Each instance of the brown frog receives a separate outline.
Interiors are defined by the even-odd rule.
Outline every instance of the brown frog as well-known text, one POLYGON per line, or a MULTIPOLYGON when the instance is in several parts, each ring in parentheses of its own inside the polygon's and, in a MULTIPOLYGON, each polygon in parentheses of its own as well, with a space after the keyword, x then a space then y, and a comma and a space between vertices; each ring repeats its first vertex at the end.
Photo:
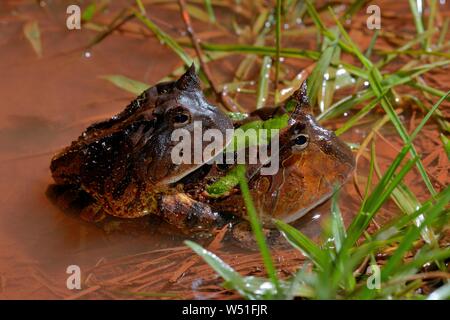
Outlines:
MULTIPOLYGON (((52 159, 50 167, 54 179, 57 185, 69 186, 87 193, 94 200, 92 204, 83 209, 81 216, 87 220, 99 221, 107 214, 122 218, 135 218, 150 214, 156 214, 187 233, 202 229, 210 229, 220 217, 204 204, 188 198, 181 190, 172 187, 177 181, 200 167, 202 163, 176 164, 172 161, 171 153, 176 143, 171 140, 173 130, 183 128, 190 133, 194 132, 194 122, 201 123, 204 130, 217 129, 225 135, 225 130, 233 128, 231 120, 221 111, 207 102, 201 90, 199 81, 193 64, 177 81, 161 83, 146 90, 123 111, 108 120, 93 124, 84 131, 81 136, 52 159), (164 204, 167 197, 178 202, 178 210, 166 211, 164 204), (183 204, 189 201, 190 209, 184 210, 183 204)), ((219 149, 211 158, 221 151, 219 149)), ((203 142, 202 149, 207 145, 203 142)), ((224 141, 224 146, 229 142, 224 141)))
MULTIPOLYGON (((83 210, 82 216, 92 220, 99 220, 107 214, 123 218, 134 218, 149 214, 157 215, 187 235, 211 229, 224 222, 221 216, 234 216, 246 219, 246 211, 239 189, 235 187, 219 197, 207 193, 208 186, 229 173, 233 166, 206 163, 193 165, 186 164, 176 165, 172 162, 171 153, 173 146, 170 137, 174 129, 183 127, 193 132, 192 121, 201 121, 204 128, 218 129, 223 133, 234 126, 227 116, 207 103, 201 92, 198 79, 192 67, 176 82, 159 84, 147 90, 118 115, 106 121, 92 125, 75 141, 52 160, 51 169, 55 182, 61 185, 68 185, 84 190, 94 199, 94 204, 83 210)), ((314 119, 307 99, 306 83, 281 106, 274 108, 264 108, 250 114, 247 122, 255 119, 265 121, 290 112, 287 124, 280 130, 280 150, 270 156, 280 158, 280 170, 274 175, 262 175, 260 170, 265 164, 249 165, 247 173, 252 196, 265 226, 271 228, 272 217, 290 222, 299 218, 311 209, 330 197, 334 187, 343 183, 353 169, 354 161, 350 149, 331 132, 318 125, 314 119)), ((224 148, 230 141, 224 141, 224 148)), ((234 123, 239 127, 243 123, 234 123)))
MULTIPOLYGON (((282 116, 289 112, 287 124, 279 133, 279 149, 278 153, 272 153, 271 157, 279 157, 279 170, 273 175, 262 175, 260 170, 265 164, 247 165, 247 177, 249 181, 249 188, 256 208, 265 227, 273 228, 272 218, 283 220, 288 223, 297 220, 309 211, 329 198, 335 189, 344 183, 354 168, 354 159, 350 148, 332 132, 322 127, 315 121, 307 96, 306 81, 299 89, 281 105, 275 108, 268 108, 260 109, 252 113, 247 121, 260 120, 267 120, 282 116), (287 109, 294 109, 290 113, 287 109)), ((198 184, 217 180, 221 173, 217 166, 211 166, 211 171, 202 178, 197 177, 197 181, 193 184, 187 183, 185 187, 188 193, 193 193, 195 198, 209 205, 213 211, 228 214, 246 219, 247 213, 239 188, 233 188, 220 197, 212 197, 206 192, 207 186, 199 189, 198 184)), ((243 238, 242 234, 234 232, 235 238, 243 238)), ((182 182, 190 180, 188 175, 182 182)), ((204 166, 197 171, 204 170, 204 166)))

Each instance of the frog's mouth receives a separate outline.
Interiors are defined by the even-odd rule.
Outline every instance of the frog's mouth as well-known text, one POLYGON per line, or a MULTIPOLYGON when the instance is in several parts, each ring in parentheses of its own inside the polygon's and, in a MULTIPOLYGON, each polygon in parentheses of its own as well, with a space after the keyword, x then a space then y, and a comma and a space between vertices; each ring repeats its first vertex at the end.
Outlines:
POLYGON ((305 215, 309 212, 322 204, 328 200, 333 195, 333 191, 330 191, 322 196, 321 198, 314 202, 312 204, 305 208, 300 209, 299 211, 286 217, 282 219, 284 222, 289 223, 293 222, 299 219, 305 215))
POLYGON ((264 196, 259 208, 264 210, 265 215, 279 219, 289 223, 295 221, 326 201, 333 195, 334 191, 344 185, 351 175, 353 168, 351 163, 337 161, 334 157, 324 153, 317 145, 312 151, 299 155, 294 155, 286 160, 283 164, 282 170, 275 180, 272 180, 272 185, 267 194, 272 196, 264 196))
POLYGON ((178 174, 173 175, 168 178, 161 181, 160 184, 175 184, 192 174, 196 171, 203 166, 208 165, 223 157, 223 153, 226 148, 230 145, 233 140, 232 135, 222 132, 224 137, 225 137, 224 141, 223 148, 219 149, 214 149, 215 152, 204 158, 203 156, 202 163, 190 165, 189 169, 183 170, 178 174))

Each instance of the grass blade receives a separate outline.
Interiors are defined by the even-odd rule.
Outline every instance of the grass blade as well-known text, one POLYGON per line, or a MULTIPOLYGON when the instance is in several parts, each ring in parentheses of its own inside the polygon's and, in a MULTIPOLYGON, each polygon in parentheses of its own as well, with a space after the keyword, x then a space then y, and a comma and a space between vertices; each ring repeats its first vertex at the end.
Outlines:
POLYGON ((320 268, 324 268, 327 263, 326 259, 327 259, 322 250, 315 243, 302 233, 298 230, 286 223, 276 219, 275 223, 278 229, 282 231, 287 240, 295 247, 301 250, 305 256, 309 258, 320 268))
POLYGON ((422 222, 418 227, 414 226, 410 228, 410 229, 405 235, 394 254, 390 257, 388 261, 384 267, 381 274, 382 280, 387 280, 392 273, 399 265, 405 253, 410 249, 414 242, 420 235, 421 231, 425 226, 430 225, 439 214, 441 214, 444 208, 450 201, 450 187, 447 187, 443 193, 442 197, 423 215, 425 217, 422 222))
POLYGON ((124 90, 132 93, 136 95, 138 95, 150 87, 150 85, 131 79, 121 75, 106 75, 104 76, 99 77, 106 80, 107 80, 116 86, 124 90))
POLYGON ((338 128, 335 132, 335 134, 339 136, 340 135, 351 128, 360 120, 366 115, 380 102, 381 98, 381 97, 372 101, 360 110, 345 123, 342 127, 338 128))
POLYGON ((346 237, 346 232, 341 212, 338 203, 338 193, 336 189, 332 198, 331 207, 331 227, 332 235, 334 240, 336 251, 339 252, 346 237))
POLYGON ((269 277, 279 293, 281 294, 281 289, 280 284, 277 277, 276 272, 265 238, 257 213, 252 200, 249 188, 247 183, 246 172, 245 166, 241 165, 237 165, 237 172, 239 179, 239 183, 243 199, 246 207, 250 222, 251 227, 257 243, 264 262, 265 267, 269 277))
POLYGON ((275 29, 276 51, 275 64, 275 103, 279 103, 279 95, 278 86, 279 82, 280 66, 280 60, 281 38, 281 14, 282 0, 276 0, 275 20, 276 24, 275 29))
POLYGON ((445 136, 444 134, 440 134, 440 138, 443 144, 444 148, 445 151, 449 160, 450 160, 450 139, 445 136))
POLYGON ((233 289, 239 292, 242 296, 246 296, 251 299, 254 297, 250 296, 247 296, 246 286, 243 277, 221 259, 211 252, 205 249, 199 245, 191 241, 186 240, 185 244, 193 250, 197 254, 205 260, 221 277, 231 285, 233 289))
MULTIPOLYGON (((266 55, 274 57, 276 56, 276 48, 268 46, 260 46, 240 44, 214 44, 205 42, 201 42, 201 46, 203 50, 209 51, 232 52, 236 54, 256 54, 262 56, 266 56, 266 55)), ((301 59, 317 60, 320 56, 319 52, 311 50, 306 50, 294 48, 281 48, 280 51, 280 55, 284 57, 289 57, 301 59)))
POLYGON ((37 56, 40 58, 42 57, 42 47, 40 29, 37 21, 29 21, 24 25, 23 30, 24 35, 31 45, 37 56))
MULTIPOLYGON (((382 79, 381 73, 362 53, 353 42, 350 37, 332 11, 331 12, 334 19, 338 26, 341 33, 347 42, 351 52, 356 55, 362 64, 370 71, 369 76, 369 81, 372 89, 378 98, 379 98, 384 90, 381 83, 382 79)), ((381 101, 382 106, 388 116, 402 139, 406 143, 410 140, 404 126, 395 112, 389 99, 384 96, 381 101)), ((431 195, 435 195, 436 192, 421 161, 417 160, 417 167, 431 195)), ((410 149, 412 157, 418 157, 418 154, 413 145, 410 149)))
POLYGON ((204 0, 206 9, 208 13, 209 19, 211 23, 215 23, 216 21, 216 19, 213 7, 211 1, 212 0, 204 0))
POLYGON ((93 17, 97 11, 97 7, 95 2, 92 2, 83 10, 81 18, 84 21, 88 21, 92 20, 93 17))
POLYGON ((423 9, 422 7, 420 13, 417 4, 417 0, 409 0, 409 3, 411 11, 413 15, 414 21, 418 35, 420 35, 424 32, 424 28, 422 18, 422 13, 423 9))
MULTIPOLYGON (((327 110, 317 116, 317 120, 321 121, 333 118, 353 108, 354 106, 364 102, 372 98, 377 97, 377 100, 381 100, 388 93, 390 89, 403 84, 411 85, 411 81, 416 77, 435 68, 447 65, 450 61, 440 61, 435 63, 421 66, 410 70, 405 70, 396 72, 388 76, 380 82, 384 90, 376 96, 373 90, 367 90, 361 91, 354 95, 346 97, 335 103, 327 110)), ((431 93, 440 97, 445 94, 444 92, 431 88, 431 93)), ((418 84, 412 86, 419 88, 422 86, 418 84)), ((449 97, 445 98, 449 100, 449 97)))
POLYGON ((164 43, 176 53, 186 66, 190 66, 192 63, 192 59, 174 39, 162 30, 146 16, 140 12, 136 11, 135 10, 134 14, 145 26, 155 34, 160 41, 164 43))
POLYGON ((258 84, 257 95, 256 108, 258 109, 264 107, 265 103, 267 102, 268 92, 269 82, 271 63, 271 59, 269 56, 265 56, 262 61, 262 63, 260 71, 258 84))
MULTIPOLYGON (((337 46, 336 42, 332 42, 323 50, 322 54, 315 67, 312 73, 308 78, 308 96, 310 99, 311 106, 315 107, 319 94, 322 90, 325 74, 329 68, 332 59, 335 52, 337 46)), ((324 45, 328 45, 326 41, 324 41, 324 45)), ((322 107, 320 111, 324 111, 322 107)))

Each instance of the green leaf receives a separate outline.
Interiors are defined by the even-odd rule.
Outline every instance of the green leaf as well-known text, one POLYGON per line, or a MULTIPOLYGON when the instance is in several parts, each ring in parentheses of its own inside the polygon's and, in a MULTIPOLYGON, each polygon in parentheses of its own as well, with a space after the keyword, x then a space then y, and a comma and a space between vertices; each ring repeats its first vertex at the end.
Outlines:
MULTIPOLYGON (((432 95, 440 97, 446 94, 444 92, 440 90, 426 85, 418 82, 417 80, 412 80, 412 81, 407 83, 407 85, 411 86, 411 87, 419 89, 423 91, 432 95)), ((450 100, 449 96, 448 98, 447 96, 446 100, 450 100)))
POLYGON ((81 19, 86 22, 91 20, 95 14, 97 10, 97 7, 95 2, 91 2, 83 11, 82 14, 81 19))
MULTIPOLYGON (((369 81, 371 85, 371 88, 377 97, 380 97, 384 89, 382 83, 381 84, 382 78, 381 72, 372 64, 372 62, 365 57, 352 40, 339 21, 332 10, 330 11, 344 39, 346 40, 347 44, 344 44, 340 41, 339 43, 343 49, 354 54, 360 61, 364 65, 366 69, 370 71, 369 76, 369 81)), ((401 121, 395 111, 389 99, 385 95, 381 101, 381 105, 393 124, 402 140, 406 143, 409 139, 407 132, 401 121)), ((420 159, 417 162, 417 167, 429 191, 433 195, 437 194, 420 159)), ((411 145, 410 152, 413 157, 418 157, 418 154, 413 145, 412 147, 411 145)), ((334 39, 333 35, 331 34, 331 39, 334 39)))
POLYGON ((283 234, 290 243, 295 247, 301 250, 303 254, 309 258, 320 268, 324 268, 327 262, 326 261, 327 258, 324 253, 315 243, 302 233, 298 230, 288 224, 284 222, 279 220, 275 220, 274 222, 279 230, 283 232, 283 234))
POLYGON ((440 134, 440 138, 443 144, 444 148, 445 151, 449 160, 450 160, 450 141, 444 134, 440 134))
POLYGON ((37 21, 30 21, 26 23, 25 24, 23 30, 25 36, 27 40, 28 40, 36 54, 39 58, 42 57, 42 49, 41 38, 40 29, 37 21))
POLYGON ((334 54, 336 47, 336 43, 332 43, 327 47, 325 48, 312 73, 308 78, 308 96, 310 99, 311 106, 315 106, 319 95, 319 93, 323 86, 324 76, 330 65, 331 60, 334 54))
POLYGON ((318 115, 316 118, 319 121, 321 121, 333 118, 351 109, 357 105, 365 101, 374 97, 375 96, 371 90, 365 90, 354 95, 348 96, 335 103, 331 106, 325 111, 318 115))
POLYGON ((164 43, 176 53, 184 63, 185 65, 190 66, 193 60, 174 39, 162 30, 146 16, 140 12, 134 12, 135 16, 150 30, 157 36, 160 41, 164 43))
POLYGON ((342 17, 344 19, 351 19, 353 15, 361 9, 368 0, 354 0, 356 1, 352 1, 349 5, 342 17))
POLYGON ((414 131, 411 135, 410 139, 413 140, 418 134, 426 123, 441 104, 450 94, 450 92, 449 90, 446 94, 441 97, 429 111, 426 115, 422 120, 420 124, 416 127, 414 131))
POLYGON ((331 205, 331 228, 333 239, 335 245, 336 251, 340 251, 345 238, 346 238, 346 232, 341 212, 338 203, 338 193, 336 189, 333 195, 331 205))
MULTIPOLYGON (((423 248, 409 263, 405 264, 400 264, 395 271, 396 274, 405 274, 414 272, 418 269, 422 268, 425 264, 434 262, 435 261, 444 261, 450 257, 450 248, 441 248, 429 250, 423 248)), ((382 279, 383 277, 383 268, 382 270, 382 279)))
POLYGON ((340 135, 351 128, 360 120, 372 110, 380 101, 382 97, 380 97, 372 101, 361 109, 345 123, 342 127, 338 128, 335 132, 335 134, 339 136, 340 135))
MULTIPOLYGON (((272 300, 276 297, 283 299, 287 299, 289 298, 285 293, 288 287, 288 283, 284 282, 285 281, 279 282, 282 288, 282 292, 281 297, 275 287, 271 282, 264 278, 251 276, 243 277, 245 284, 245 289, 246 293, 244 296, 250 297, 254 297, 254 299, 259 300, 268 300, 266 299, 272 300)), ((233 287, 228 282, 224 282, 224 287, 229 289, 233 287)), ((303 293, 307 290, 305 290, 301 293, 303 293)))
POLYGON ((260 71, 258 84, 257 95, 256 108, 258 109, 264 107, 265 103, 267 102, 268 92, 269 81, 271 65, 271 59, 269 56, 265 56, 262 61, 260 71))
POLYGON ((392 191, 411 168, 414 163, 414 159, 407 162, 398 175, 394 176, 394 172, 400 165, 410 148, 410 144, 404 146, 400 153, 398 154, 368 198, 364 202, 359 211, 350 225, 347 231, 348 236, 345 240, 343 247, 346 249, 350 248, 356 242, 368 225, 375 214, 381 206, 387 199, 392 191))
POLYGON ((278 293, 281 294, 282 290, 280 285, 269 249, 266 242, 265 236, 263 232, 261 224, 255 207, 254 206, 250 191, 247 183, 246 174, 246 169, 244 165, 237 164, 237 171, 239 179, 239 183, 242 195, 246 208, 251 227, 263 259, 264 264, 269 277, 272 283, 276 288, 278 293))
POLYGON ((443 193, 443 194, 436 203, 423 214, 423 220, 418 227, 414 226, 406 233, 403 239, 400 243, 397 249, 394 253, 389 259, 382 271, 382 279, 387 279, 397 267, 400 264, 404 254, 410 249, 414 242, 419 236, 421 231, 425 226, 430 225, 439 214, 441 214, 444 208, 450 201, 450 187, 447 187, 443 193))
POLYGON ((124 8, 115 15, 111 22, 105 27, 107 28, 102 28, 100 32, 91 40, 87 47, 90 48, 94 46, 95 45, 97 45, 121 26, 134 17, 133 14, 131 14, 127 8, 124 8))
POLYGON ((227 264, 217 256, 213 253, 205 249, 199 245, 191 241, 187 240, 188 241, 183 242, 189 247, 197 254, 201 257, 223 278, 228 284, 233 289, 240 293, 243 296, 249 299, 254 299, 258 296, 249 293, 246 289, 246 284, 243 277, 227 264))
MULTIPOLYGON (((437 31, 433 30, 429 30, 425 32, 424 32, 397 49, 398 52, 403 52, 408 50, 414 46, 419 43, 423 43, 423 41, 429 36, 431 36, 437 31)), ((386 57, 378 62, 376 65, 377 68, 381 68, 385 66, 390 62, 395 59, 398 55, 398 53, 388 53, 386 57)))
POLYGON ((417 32, 419 35, 423 33, 424 31, 424 27, 423 25, 421 13, 419 13, 416 0, 409 0, 410 7, 413 15, 414 21, 416 28, 417 32))
POLYGON ((275 99, 274 97, 275 103, 279 103, 279 93, 278 88, 280 69, 280 64, 281 36, 282 35, 281 28, 281 18, 282 4, 282 0, 276 0, 275 19, 276 24, 275 29, 276 54, 275 59, 275 99))
POLYGON ((216 21, 216 19, 213 7, 211 1, 212 0, 204 0, 206 9, 207 9, 208 14, 210 22, 215 23, 216 21))
MULTIPOLYGON (((209 51, 232 52, 235 54, 256 54, 262 56, 276 56, 276 48, 268 46, 249 45, 241 44, 216 44, 204 42, 201 42, 201 46, 203 50, 209 51)), ((283 48, 279 50, 281 56, 286 57, 299 58, 316 60, 320 57, 320 53, 310 50, 305 50, 294 48, 283 48)))
POLYGON ((447 16, 447 19, 446 17, 443 25, 441 29, 440 27, 440 32, 437 46, 440 47, 444 44, 448 30, 450 20, 447 16))
POLYGON ((150 87, 150 85, 131 79, 121 75, 106 75, 99 77, 106 80, 107 80, 116 86, 124 90, 132 93, 136 95, 138 95, 150 87))
POLYGON ((207 187, 206 190, 211 197, 219 197, 225 194, 233 188, 239 184, 239 179, 237 171, 237 170, 236 166, 235 168, 231 169, 225 176, 220 178, 215 182, 207 187))
MULTIPOLYGON (((419 67, 408 70, 401 70, 387 76, 381 83, 383 91, 377 95, 371 90, 363 90, 354 95, 346 97, 335 103, 327 110, 318 115, 317 120, 321 121, 333 118, 348 111, 357 105, 377 96, 377 101, 382 99, 390 90, 396 86, 403 84, 410 84, 413 79, 421 74, 436 68, 444 66, 450 63, 447 59, 446 61, 439 61, 435 63, 423 65, 419 67)), ((423 90, 428 90, 433 94, 440 97, 446 93, 441 91, 427 87, 423 90)), ((369 111, 367 105, 362 112, 357 116, 361 118, 369 111)), ((414 84, 414 87, 420 88, 418 85, 414 84)))

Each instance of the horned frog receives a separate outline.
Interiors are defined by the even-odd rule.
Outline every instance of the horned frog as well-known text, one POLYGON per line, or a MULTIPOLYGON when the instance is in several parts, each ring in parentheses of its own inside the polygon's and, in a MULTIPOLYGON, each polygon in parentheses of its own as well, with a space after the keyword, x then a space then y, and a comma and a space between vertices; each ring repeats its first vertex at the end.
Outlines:
MULTIPOLYGON (((273 175, 262 175, 260 169, 266 164, 247 165, 246 173, 250 192, 257 212, 266 231, 274 228, 273 219, 278 219, 290 223, 302 217, 308 212, 330 198, 334 191, 345 183, 354 168, 355 163, 351 149, 331 131, 324 128, 315 121, 307 95, 306 80, 299 89, 280 105, 276 107, 259 109, 251 113, 245 123, 271 121, 275 119, 285 119, 285 124, 281 126, 279 133, 279 150, 272 152, 271 157, 279 157, 279 170, 273 175)), ((239 218, 245 222, 248 218, 247 213, 241 192, 238 186, 231 188, 219 196, 212 196, 208 191, 210 186, 222 178, 218 166, 210 166, 210 171, 193 183, 188 183, 184 189, 195 198, 209 205, 213 211, 231 215, 239 218), (198 188, 199 182, 207 185, 198 188)), ((240 223, 232 230, 234 238, 243 242, 248 242, 248 224, 240 223)), ((204 171, 205 165, 197 171, 204 171)), ((188 175, 182 182, 190 179, 188 175)), ((227 168, 229 173, 233 168, 227 168)))
MULTIPOLYGON (((238 122, 232 123, 229 117, 206 101, 201 91, 198 78, 192 66, 178 81, 158 84, 145 91, 122 112, 106 121, 94 124, 85 130, 79 138, 52 159, 51 166, 52 175, 57 184, 68 185, 84 190, 94 199, 94 203, 83 210, 82 216, 91 220, 99 220, 107 214, 122 218, 135 218, 150 214, 158 216, 185 234, 189 235, 213 229, 224 222, 223 216, 233 216, 242 221, 247 220, 247 212, 239 189, 236 185, 220 196, 211 196, 207 187, 225 176, 235 167, 207 163, 222 151, 218 150, 201 164, 174 164, 170 155, 174 145, 171 139, 172 132, 179 127, 193 132, 193 121, 200 121, 205 129, 217 129, 226 137, 225 130, 244 125, 238 122)), ((281 128, 279 136, 280 149, 270 157, 279 157, 281 167, 274 175, 263 175, 260 170, 265 164, 249 165, 247 169, 250 191, 265 228, 273 228, 272 218, 292 222, 330 197, 335 187, 344 183, 355 165, 350 148, 330 131, 323 128, 315 121, 307 98, 305 82, 294 94, 278 107, 261 109, 251 113, 246 121, 266 121, 288 115, 286 125, 281 128)), ((223 149, 231 142, 224 139, 223 149)))
MULTIPOLYGON (((82 210, 81 216, 87 220, 98 221, 108 215, 123 218, 136 218, 151 214, 157 214, 170 223, 185 231, 211 228, 220 217, 200 202, 191 202, 196 210, 168 212, 160 205, 166 197, 175 198, 181 204, 187 197, 179 190, 172 187, 177 181, 200 167, 202 163, 187 163, 175 164, 172 160, 172 151, 176 144, 170 137, 175 129, 184 129, 192 133, 195 127, 194 122, 201 123, 203 130, 216 129, 225 135, 225 130, 234 128, 231 121, 222 111, 207 102, 201 90, 199 81, 193 64, 177 81, 161 83, 146 90, 121 112, 108 120, 91 125, 69 146, 53 157, 50 167, 53 178, 57 185, 64 185, 79 189, 89 194, 95 202, 82 210)), ((211 158, 221 151, 220 148, 211 158)), ((207 145, 203 142, 202 149, 207 145)))

